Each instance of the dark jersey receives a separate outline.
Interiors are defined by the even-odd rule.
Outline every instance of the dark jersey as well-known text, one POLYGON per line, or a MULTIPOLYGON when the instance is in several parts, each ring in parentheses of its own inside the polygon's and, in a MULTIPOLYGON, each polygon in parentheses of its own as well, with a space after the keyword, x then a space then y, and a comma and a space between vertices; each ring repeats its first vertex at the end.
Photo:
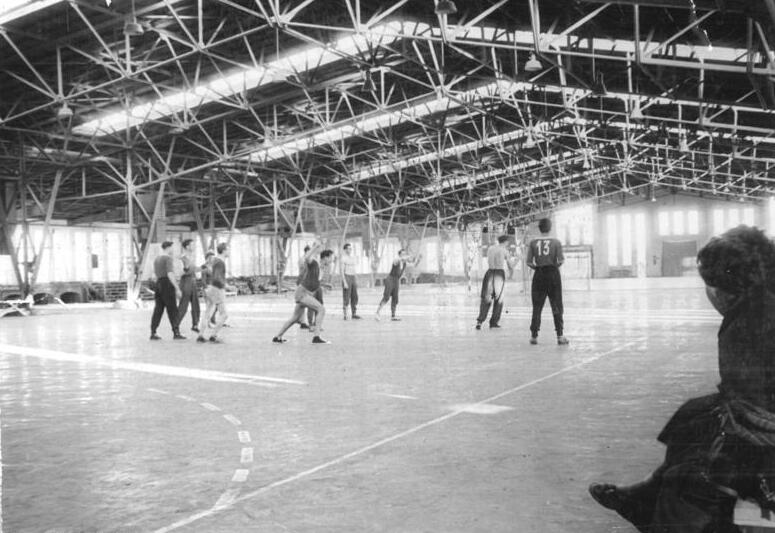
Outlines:
POLYGON ((301 284, 304 288, 313 293, 319 289, 320 285, 320 271, 318 262, 312 258, 306 265, 306 272, 303 280, 301 284))
POLYGON ((210 280, 210 284, 215 287, 222 289, 225 287, 226 271, 225 264, 223 260, 217 257, 213 259, 212 264, 210 268, 211 273, 210 280))
POLYGON ((535 267, 560 266, 564 260, 561 243, 557 238, 540 238, 532 240, 529 245, 527 259, 527 264, 535 267))
POLYGON ((195 271, 193 261, 192 259, 185 255, 181 256, 181 260, 183 264, 183 272, 180 278, 187 277, 192 277, 195 271))
POLYGON ((402 260, 397 263, 394 263, 388 276, 398 279, 402 276, 406 266, 406 262, 402 260))
POLYGON ((169 272, 174 271, 173 262, 173 258, 165 253, 156 258, 154 261, 154 272, 157 278, 157 279, 166 278, 168 277, 169 272))

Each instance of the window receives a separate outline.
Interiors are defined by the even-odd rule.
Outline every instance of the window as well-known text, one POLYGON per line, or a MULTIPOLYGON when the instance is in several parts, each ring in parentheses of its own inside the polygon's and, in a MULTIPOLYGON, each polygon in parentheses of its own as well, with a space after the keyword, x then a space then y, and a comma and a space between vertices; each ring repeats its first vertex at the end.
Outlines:
POLYGON ((754 207, 747 207, 742 210, 742 219, 743 223, 749 226, 754 226, 755 223, 754 218, 755 220, 754 207))
POLYGON ((630 214, 626 213, 621 215, 621 266, 630 266, 632 263, 632 251, 633 247, 632 236, 632 218, 630 214))
POLYGON ((607 215, 608 251, 608 260, 609 266, 616 266, 619 264, 618 259, 618 239, 616 217, 615 215, 607 215))
POLYGON ((690 210, 687 214, 687 233, 694 235, 699 234, 699 215, 697 210, 690 210))
POLYGON ((673 211, 673 220, 672 235, 682 235, 685 233, 684 228, 684 211, 673 211))
POLYGON ((724 212, 722 209, 713 209, 713 233, 716 235, 723 233, 725 229, 725 225, 724 212))
POLYGON ((670 216, 668 212, 660 212, 658 216, 658 232, 660 236, 665 236, 670 235, 670 216))
POLYGON ((740 211, 736 208, 732 208, 727 211, 727 223, 725 229, 727 229, 738 226, 740 223, 740 211))
POLYGON ((593 242, 593 230, 595 207, 591 204, 584 204, 559 210, 555 214, 554 219, 555 233, 558 239, 565 245, 591 245, 593 242))

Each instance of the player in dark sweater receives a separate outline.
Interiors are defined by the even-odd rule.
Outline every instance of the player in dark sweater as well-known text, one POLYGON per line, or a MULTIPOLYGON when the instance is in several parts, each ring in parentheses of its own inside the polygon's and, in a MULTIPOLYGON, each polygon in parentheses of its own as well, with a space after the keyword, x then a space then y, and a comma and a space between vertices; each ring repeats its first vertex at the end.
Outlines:
POLYGON ((166 241, 161 244, 162 252, 154 261, 154 274, 156 278, 155 303, 151 323, 151 340, 158 340, 162 338, 156 332, 165 308, 173 331, 173 339, 186 339, 180 334, 178 326, 176 298, 180 298, 181 292, 175 280, 173 261, 173 242, 166 241))
POLYGON ((399 299, 399 294, 400 280, 406 267, 407 261, 411 260, 411 257, 405 250, 401 249, 392 264, 391 270, 388 276, 383 281, 384 287, 382 299, 375 314, 375 319, 379 321, 381 317, 380 312, 384 305, 389 301, 391 302, 391 319, 395 321, 401 320, 396 315, 396 311, 399 299))
POLYGON ((563 320, 562 286, 559 268, 564 261, 561 241, 549 236, 552 226, 550 219, 544 218, 539 221, 539 229, 541 233, 541 237, 532 240, 529 245, 527 257, 527 266, 535 271, 532 282, 531 292, 532 306, 532 318, 530 326, 531 335, 530 344, 537 344, 537 338, 541 323, 541 315, 547 296, 552 310, 558 345, 565 345, 569 342, 563 334, 564 325, 563 320))
POLYGON ((196 279, 196 272, 200 270, 198 266, 194 264, 193 253, 193 239, 187 239, 181 242, 182 252, 181 259, 183 263, 183 273, 180 279, 180 287, 182 294, 178 306, 177 314, 178 328, 191 304, 192 331, 199 332, 198 326, 200 317, 200 309, 197 284, 196 279))
POLYGON ((287 341, 282 336, 292 325, 298 322, 303 315, 305 308, 314 310, 316 314, 315 322, 308 325, 313 335, 312 343, 319 344, 329 344, 329 341, 322 339, 319 335, 325 316, 325 306, 314 296, 320 287, 320 270, 329 265, 333 258, 333 250, 323 250, 320 254, 320 264, 313 257, 322 249, 322 244, 316 242, 309 251, 304 255, 304 261, 306 268, 304 276, 297 288, 294 296, 295 302, 295 307, 291 318, 285 322, 278 334, 271 341, 279 344, 287 341))

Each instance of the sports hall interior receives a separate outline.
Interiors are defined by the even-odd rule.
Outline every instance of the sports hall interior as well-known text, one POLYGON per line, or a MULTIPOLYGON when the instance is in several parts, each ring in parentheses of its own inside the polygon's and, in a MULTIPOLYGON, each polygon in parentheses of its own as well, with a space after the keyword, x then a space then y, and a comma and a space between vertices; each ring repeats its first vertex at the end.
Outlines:
MULTIPOLYGON (((635 483, 662 460, 665 448, 655 438, 671 414, 687 399, 714 392, 719 379, 716 337, 722 318, 709 303, 696 264, 697 253, 710 239, 742 223, 775 233, 775 2, 723 0, 2 0, 0 12, 0 532, 581 532, 636 532, 635 528, 593 501, 586 486, 602 479, 635 483), (190 314, 181 319, 182 340, 174 340, 166 315, 158 329, 161 341, 148 340, 154 297, 154 261, 171 240, 176 274, 181 274, 180 245, 191 238, 196 266, 220 243, 228 243, 225 325, 217 343, 197 343, 190 314), (547 303, 537 345, 530 345, 532 271, 525 261, 541 218, 549 218, 566 257, 561 269, 567 346, 557 345, 547 303), (293 326, 279 345, 271 339, 291 314, 303 248, 318 241, 335 253, 324 293, 326 345, 312 345, 310 332, 293 326), (504 234, 513 263, 506 273, 502 327, 475 329, 488 250, 504 234), (374 319, 385 279, 401 249, 413 255, 401 277, 398 321, 374 319), (338 262, 348 242, 356 259, 360 320, 345 319, 338 262)), ((748 511, 735 516, 744 532, 775 531, 775 523, 748 511)))

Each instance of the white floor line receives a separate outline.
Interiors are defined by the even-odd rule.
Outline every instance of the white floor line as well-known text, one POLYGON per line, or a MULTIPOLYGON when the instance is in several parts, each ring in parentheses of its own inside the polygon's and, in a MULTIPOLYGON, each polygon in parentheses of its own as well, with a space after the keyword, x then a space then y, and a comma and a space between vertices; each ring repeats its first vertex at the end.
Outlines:
POLYGON ((39 348, 0 344, 0 354, 15 355, 62 361, 93 364, 123 370, 129 370, 156 374, 213 381, 237 383, 264 387, 268 384, 263 382, 296 385, 306 385, 306 382, 295 380, 265 376, 241 374, 174 366, 127 361, 102 359, 98 357, 75 354, 39 348))
POLYGON ((153 533, 167 533, 208 517, 215 515, 237 503, 256 497, 278 487, 283 486, 321 471, 373 450, 460 415, 473 405, 487 404, 502 397, 515 393, 542 382, 589 364, 611 354, 642 342, 645 339, 636 339, 607 351, 588 358, 580 362, 518 386, 475 403, 466 405, 465 409, 458 409, 371 444, 309 469, 254 490, 230 501, 221 501, 213 507, 176 522, 168 526, 158 529, 153 533))

